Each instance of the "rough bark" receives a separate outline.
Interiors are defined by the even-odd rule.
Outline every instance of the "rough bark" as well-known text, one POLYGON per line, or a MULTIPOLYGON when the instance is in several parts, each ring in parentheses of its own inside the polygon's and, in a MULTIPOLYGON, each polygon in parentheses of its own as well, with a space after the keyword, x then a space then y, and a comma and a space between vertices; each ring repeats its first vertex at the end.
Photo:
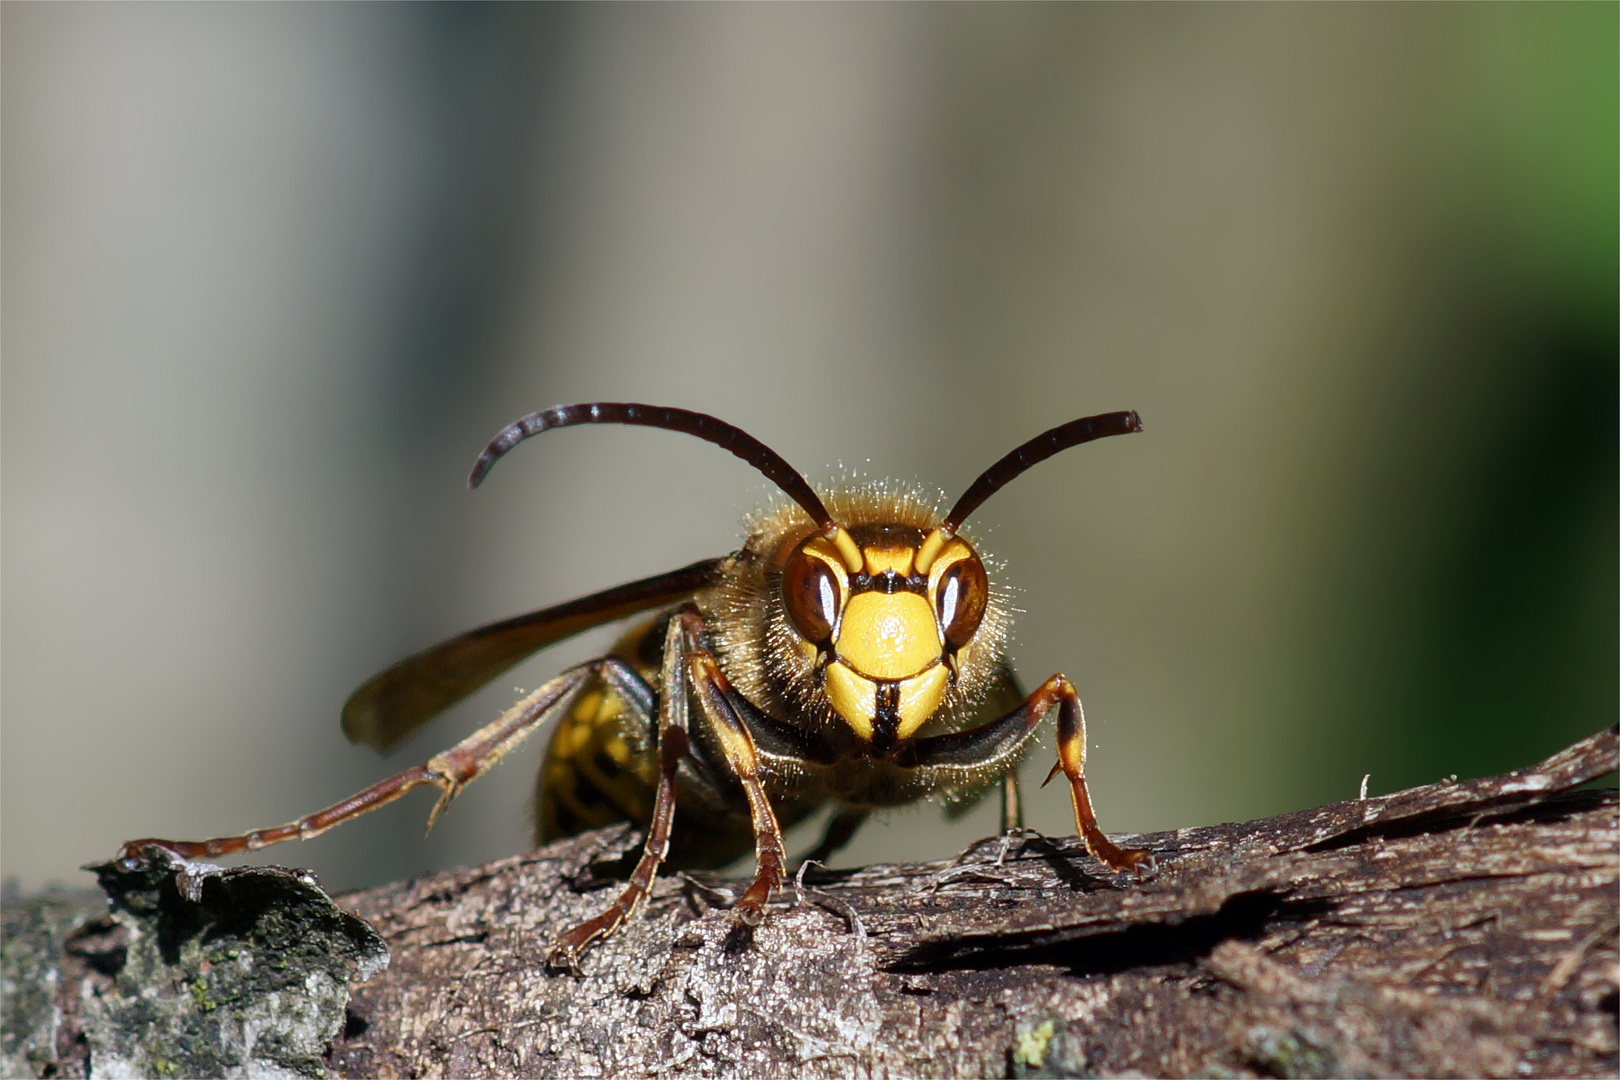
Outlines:
POLYGON ((584 959, 582 975, 549 974, 543 959, 551 934, 595 912, 617 886, 615 858, 635 844, 627 829, 588 834, 518 858, 337 898, 341 910, 293 871, 100 866, 113 911, 103 916, 61 897, 6 898, 6 1075, 111 1075, 122 1072, 390 1075, 889 1075, 1566 1076, 1615 1075, 1620 919, 1620 817, 1613 788, 1580 786, 1615 769, 1618 737, 1611 728, 1538 765, 1496 778, 1443 783, 1254 822, 1124 838, 1155 853, 1159 868, 1140 880, 1108 874, 1071 839, 987 840, 954 861, 809 874, 751 935, 737 932, 725 908, 741 884, 694 874, 665 876, 642 912, 584 959), (380 965, 385 941, 389 964, 342 1002, 349 985, 380 965))

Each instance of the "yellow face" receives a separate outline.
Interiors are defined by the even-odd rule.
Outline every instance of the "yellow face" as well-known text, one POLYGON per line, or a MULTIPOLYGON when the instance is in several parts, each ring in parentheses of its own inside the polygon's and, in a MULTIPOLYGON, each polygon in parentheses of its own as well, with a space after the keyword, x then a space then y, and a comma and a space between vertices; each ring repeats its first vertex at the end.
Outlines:
POLYGON ((940 708, 955 677, 958 659, 969 649, 989 598, 984 566, 970 546, 959 538, 922 537, 917 529, 867 529, 860 544, 843 534, 831 539, 819 535, 803 542, 789 556, 782 575, 782 599, 807 656, 815 655, 829 702, 854 733, 885 755, 911 736, 940 708))

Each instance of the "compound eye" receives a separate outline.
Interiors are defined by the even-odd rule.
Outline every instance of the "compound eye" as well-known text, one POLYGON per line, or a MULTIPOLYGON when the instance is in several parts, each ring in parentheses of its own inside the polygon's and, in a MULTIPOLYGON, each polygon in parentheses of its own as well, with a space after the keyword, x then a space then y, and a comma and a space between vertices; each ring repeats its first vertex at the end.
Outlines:
POLYGON ((804 639, 820 648, 830 646, 840 606, 840 585, 832 570, 820 560, 805 553, 802 548, 794 551, 783 570, 782 595, 790 620, 804 639))
POLYGON ((978 557, 971 555, 949 566, 940 578, 936 594, 937 613, 948 646, 953 650, 959 649, 970 642, 984 614, 988 598, 988 585, 986 573, 978 557))

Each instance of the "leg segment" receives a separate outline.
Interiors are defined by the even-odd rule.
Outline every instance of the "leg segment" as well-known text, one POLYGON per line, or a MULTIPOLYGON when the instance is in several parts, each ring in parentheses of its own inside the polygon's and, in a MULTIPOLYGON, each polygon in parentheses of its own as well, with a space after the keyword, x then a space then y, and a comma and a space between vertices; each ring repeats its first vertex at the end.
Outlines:
POLYGON ((1003 774, 1001 792, 1001 833, 1005 835, 1024 828, 1021 787, 1016 769, 1010 769, 1003 774))
MULTIPOLYGON (((736 695, 712 656, 705 651, 695 650, 689 661, 694 687, 709 730, 713 733, 728 764, 742 787, 749 806, 756 845, 756 877, 737 904, 737 917, 744 925, 755 926, 762 921, 766 904, 782 883, 785 873, 785 855, 780 827, 764 790, 754 741, 732 701, 736 695)), ((693 611, 690 618, 695 626, 701 627, 700 617, 693 611)))
POLYGON ((573 968, 581 951, 622 924, 649 893, 667 849, 675 807, 675 781, 683 759, 690 753, 688 699, 695 696, 727 762, 741 784, 748 801, 756 837, 757 877, 737 904, 738 918, 747 925, 757 925, 763 917, 765 905, 785 876, 781 833, 763 788, 753 740, 738 715, 735 693, 700 640, 704 622, 696 609, 688 605, 671 622, 666 640, 662 673, 663 691, 659 698, 658 738, 661 772, 645 848, 626 888, 602 913, 559 936, 547 959, 553 967, 573 968))
POLYGON ((1084 774, 1086 737, 1082 707, 1074 687, 1063 675, 1054 675, 1033 696, 1047 695, 1058 707, 1058 761, 1046 778, 1048 783, 1061 770, 1069 778, 1077 829, 1089 851, 1113 870, 1132 869, 1150 858, 1150 852, 1134 849, 1121 849, 1108 840, 1097 823, 1084 774))
POLYGON ((394 775, 334 805, 286 825, 202 841, 138 840, 124 844, 119 853, 119 859, 137 859, 146 848, 162 848, 184 859, 208 858, 255 850, 288 840, 313 838, 335 826, 387 804, 423 785, 437 786, 442 792, 428 819, 429 828, 461 789, 484 773, 537 728, 568 707, 579 690, 592 675, 599 674, 616 687, 633 680, 645 689, 645 683, 627 663, 611 657, 582 664, 560 675, 515 704, 493 722, 427 762, 394 775))
POLYGON ((816 862, 824 864, 826 860, 846 845, 871 813, 870 808, 841 805, 829 822, 819 843, 801 859, 802 863, 816 862))
POLYGON ((1017 785, 1011 769, 1028 738, 1054 707, 1058 710, 1058 743, 1059 761, 1047 778, 1047 783, 1061 771, 1070 778, 1077 828, 1089 851, 1116 871, 1134 867, 1148 858, 1146 851, 1123 850, 1109 842, 1097 824, 1084 777, 1085 735, 1083 712, 1075 689, 1063 675, 1054 675, 1005 716, 964 731, 919 739, 900 752, 897 762, 948 783, 955 777, 970 777, 991 767, 1003 767, 1011 781, 1004 780, 1004 830, 1013 825, 1011 810, 1016 803, 1017 785))
POLYGON ((576 969, 579 954, 596 940, 610 934, 629 917, 650 890, 662 859, 667 853, 675 805, 674 777, 680 761, 689 749, 684 727, 669 725, 661 729, 659 743, 661 771, 653 812, 643 852, 627 886, 609 907, 598 915, 559 936, 548 953, 547 962, 550 967, 571 970, 576 969))
POLYGON ((749 808, 756 849, 756 877, 737 904, 737 918, 749 927, 761 923, 766 905, 785 877, 785 852, 779 823, 764 789, 760 750, 745 718, 767 719, 732 687, 711 653, 701 644, 705 624, 698 610, 690 605, 678 613, 694 694, 704 717, 704 732, 712 737, 733 776, 741 786, 749 808))
POLYGON ((682 654, 682 635, 678 619, 672 619, 666 632, 662 669, 662 693, 657 697, 658 709, 656 723, 660 776, 643 851, 628 883, 616 899, 600 914, 558 936, 547 955, 548 966, 575 971, 580 953, 595 941, 610 934, 629 917, 651 889, 659 867, 668 850, 675 805, 675 778, 682 759, 690 752, 687 733, 688 691, 682 654))

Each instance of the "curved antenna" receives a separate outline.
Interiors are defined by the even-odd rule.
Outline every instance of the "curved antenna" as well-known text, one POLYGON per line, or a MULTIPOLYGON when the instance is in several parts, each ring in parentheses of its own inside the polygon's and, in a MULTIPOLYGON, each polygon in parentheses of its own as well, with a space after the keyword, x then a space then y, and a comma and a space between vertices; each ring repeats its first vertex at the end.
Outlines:
POLYGON ((954 534, 964 520, 988 498, 1027 469, 1068 448, 1104 437, 1143 431, 1140 418, 1135 411, 1121 411, 1077 419, 1050 429, 1018 446, 983 472, 957 501, 941 527, 948 534, 954 534))
POLYGON ((526 415, 501 430, 478 457, 468 480, 470 488, 477 488, 496 462, 522 441, 549 430, 587 424, 619 424, 652 427, 692 435, 723 448, 756 468, 801 506, 824 532, 832 533, 836 526, 830 514, 804 478, 776 452, 736 427, 707 414, 676 408, 634 403, 600 402, 559 406, 526 415))

